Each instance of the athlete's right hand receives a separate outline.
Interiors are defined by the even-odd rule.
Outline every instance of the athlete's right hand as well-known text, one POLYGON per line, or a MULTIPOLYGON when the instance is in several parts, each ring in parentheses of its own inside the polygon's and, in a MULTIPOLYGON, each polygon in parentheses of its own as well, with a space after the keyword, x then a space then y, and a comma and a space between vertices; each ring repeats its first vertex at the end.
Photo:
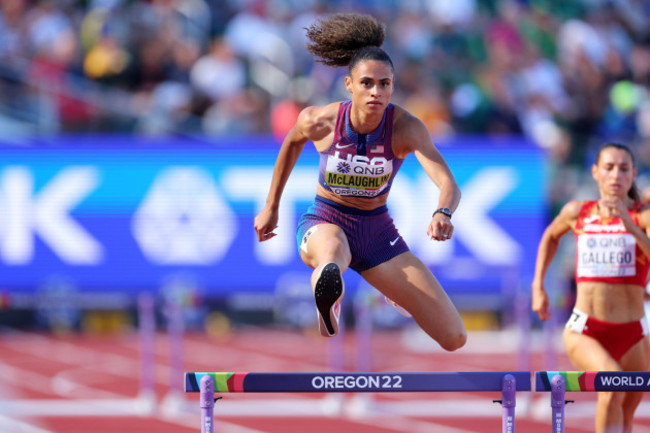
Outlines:
POLYGON ((257 234, 258 240, 260 242, 268 240, 277 235, 277 234, 273 232, 278 226, 277 224, 278 220, 278 214, 277 210, 273 210, 266 207, 255 217, 254 223, 254 227, 257 234))
POLYGON ((538 314, 540 320, 544 321, 548 320, 551 316, 549 312, 549 299, 548 294, 542 284, 538 284, 534 282, 532 286, 532 310, 538 314))

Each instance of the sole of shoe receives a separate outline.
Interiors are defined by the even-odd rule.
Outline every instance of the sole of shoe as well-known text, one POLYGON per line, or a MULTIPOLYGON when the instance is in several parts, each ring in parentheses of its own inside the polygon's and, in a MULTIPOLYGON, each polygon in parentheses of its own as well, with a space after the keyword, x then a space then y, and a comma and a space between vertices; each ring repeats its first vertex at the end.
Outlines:
POLYGON ((336 336, 339 330, 338 323, 338 318, 335 313, 336 303, 340 301, 344 293, 344 285, 339 266, 334 263, 329 263, 323 267, 315 285, 314 291, 315 301, 319 317, 319 328, 321 335, 328 337, 336 336))

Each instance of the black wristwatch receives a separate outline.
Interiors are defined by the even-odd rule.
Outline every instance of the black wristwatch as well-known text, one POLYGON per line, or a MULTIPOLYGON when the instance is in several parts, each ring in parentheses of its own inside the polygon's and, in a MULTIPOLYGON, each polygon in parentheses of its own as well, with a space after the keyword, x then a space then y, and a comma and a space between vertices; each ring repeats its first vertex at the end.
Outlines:
POLYGON ((436 210, 433 212, 432 217, 436 215, 437 213, 441 213, 451 219, 452 215, 452 211, 448 208, 440 208, 436 210))

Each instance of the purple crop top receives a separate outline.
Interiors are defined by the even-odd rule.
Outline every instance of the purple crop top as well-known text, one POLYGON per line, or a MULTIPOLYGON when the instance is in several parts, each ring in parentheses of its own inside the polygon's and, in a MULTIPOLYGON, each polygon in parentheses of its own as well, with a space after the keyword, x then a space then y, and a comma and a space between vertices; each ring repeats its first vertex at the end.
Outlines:
POLYGON ((319 184, 327 190, 339 195, 363 198, 372 198, 389 193, 393 180, 404 160, 396 158, 392 151, 392 135, 394 106, 390 103, 385 111, 381 124, 376 130, 368 134, 359 134, 353 131, 350 124, 350 114, 351 100, 341 103, 338 113, 335 128, 335 134, 332 145, 325 151, 320 153, 319 176, 319 184))

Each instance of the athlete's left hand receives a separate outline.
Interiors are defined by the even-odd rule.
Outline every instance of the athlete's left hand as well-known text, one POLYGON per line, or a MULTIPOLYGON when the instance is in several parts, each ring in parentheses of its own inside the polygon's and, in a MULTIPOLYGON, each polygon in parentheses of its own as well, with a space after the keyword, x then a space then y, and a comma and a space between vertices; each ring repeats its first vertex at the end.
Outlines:
POLYGON ((436 213, 433 217, 428 227, 427 234, 430 238, 436 240, 441 241, 445 241, 451 239, 453 232, 454 228, 450 218, 445 215, 441 213, 436 213))

